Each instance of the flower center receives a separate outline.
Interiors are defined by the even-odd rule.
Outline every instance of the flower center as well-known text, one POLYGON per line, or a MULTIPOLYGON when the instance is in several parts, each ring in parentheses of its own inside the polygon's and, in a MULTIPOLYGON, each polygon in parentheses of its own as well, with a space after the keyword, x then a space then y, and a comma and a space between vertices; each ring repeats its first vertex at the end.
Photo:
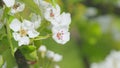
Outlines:
POLYGON ((13 8, 14 9, 16 9, 21 5, 18 3, 14 5, 13 8))
POLYGON ((62 30, 61 32, 58 32, 56 36, 58 39, 58 40, 62 40, 63 36, 62 35, 64 34, 62 30))
POLYGON ((54 14, 52 8, 50 11, 50 17, 54 17, 54 14))
POLYGON ((21 29, 20 32, 20 34, 22 37, 27 35, 27 31, 23 29, 21 29))

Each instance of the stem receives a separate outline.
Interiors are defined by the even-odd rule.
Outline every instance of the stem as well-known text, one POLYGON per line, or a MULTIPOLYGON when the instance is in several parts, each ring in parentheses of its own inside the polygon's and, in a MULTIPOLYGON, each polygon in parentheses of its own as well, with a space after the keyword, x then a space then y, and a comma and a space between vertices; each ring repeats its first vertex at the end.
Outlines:
POLYGON ((12 53, 13 57, 14 56, 14 52, 12 43, 11 38, 11 32, 9 26, 9 22, 7 20, 6 26, 7 36, 10 46, 12 53))
POLYGON ((48 61, 47 65, 46 63, 46 68, 49 68, 52 63, 51 59, 50 61, 48 61))

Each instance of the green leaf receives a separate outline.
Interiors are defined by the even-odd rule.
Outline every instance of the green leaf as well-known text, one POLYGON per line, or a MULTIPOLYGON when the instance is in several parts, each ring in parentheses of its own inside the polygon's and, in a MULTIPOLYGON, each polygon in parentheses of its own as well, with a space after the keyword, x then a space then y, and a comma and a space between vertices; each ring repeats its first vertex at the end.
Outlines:
POLYGON ((30 10, 40 15, 41 15, 41 12, 37 4, 34 4, 36 3, 32 0, 20 0, 24 3, 25 3, 26 6, 29 7, 30 10))
POLYGON ((9 47, 8 41, 6 37, 5 37, 1 40, 0 41, 0 54, 4 53, 4 51, 5 51, 10 48, 9 47))
POLYGON ((32 45, 28 45, 30 46, 21 46, 20 49, 22 53, 25 57, 27 60, 32 61, 36 60, 37 58, 37 56, 36 47, 32 45))

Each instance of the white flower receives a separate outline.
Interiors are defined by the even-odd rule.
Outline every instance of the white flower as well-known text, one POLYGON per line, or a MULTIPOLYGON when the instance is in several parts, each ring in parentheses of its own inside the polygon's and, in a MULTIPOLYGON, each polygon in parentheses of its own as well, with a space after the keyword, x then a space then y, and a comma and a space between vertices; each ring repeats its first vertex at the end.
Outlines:
POLYGON ((62 60, 63 56, 59 54, 54 54, 53 60, 54 62, 58 62, 62 60))
POLYGON ((9 11, 13 14, 15 14, 15 13, 23 11, 25 7, 25 4, 23 3, 17 2, 14 4, 15 5, 11 7, 11 11, 9 11))
POLYGON ((53 27, 52 30, 53 34, 52 38, 58 43, 60 44, 64 44, 68 42, 70 39, 70 33, 68 31, 68 27, 53 27))
POLYGON ((71 22, 71 15, 69 13, 65 13, 63 12, 62 14, 57 17, 53 20, 51 21, 53 22, 51 22, 53 26, 69 26, 69 25, 71 22))
POLYGON ((48 50, 46 54, 47 58, 52 59, 53 58, 55 53, 52 51, 48 50))
POLYGON ((30 39, 28 38, 34 38, 38 36, 40 34, 34 29, 33 24, 33 23, 27 20, 23 20, 22 24, 18 19, 15 19, 11 22, 10 27, 14 32, 13 31, 13 36, 16 41, 18 41, 19 45, 19 46, 24 45, 28 45, 30 43, 30 39))
POLYGON ((3 1, 6 5, 6 6, 11 8, 10 12, 11 14, 15 14, 15 13, 23 11, 25 7, 25 4, 24 3, 16 2, 14 1, 16 0, 3 0, 3 1))
POLYGON ((14 5, 15 1, 16 0, 3 0, 3 1, 7 7, 12 7, 14 5))
POLYGON ((52 6, 50 6, 45 9, 44 15, 45 19, 51 22, 52 21, 57 17, 60 15, 60 9, 59 5, 54 6, 56 7, 52 6))

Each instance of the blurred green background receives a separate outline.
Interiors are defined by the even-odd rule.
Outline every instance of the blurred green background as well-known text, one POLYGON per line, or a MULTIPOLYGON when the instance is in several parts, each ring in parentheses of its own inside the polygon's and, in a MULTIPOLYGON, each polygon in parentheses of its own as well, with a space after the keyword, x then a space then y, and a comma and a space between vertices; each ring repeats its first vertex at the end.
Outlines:
POLYGON ((93 62, 99 62, 103 60, 109 54, 111 50, 119 50, 120 48, 120 11, 120 0, 57 0, 61 7, 62 12, 65 11, 65 12, 69 12, 71 13, 72 21, 70 27, 71 36, 71 40, 66 44, 64 45, 60 45, 52 41, 54 40, 50 39, 43 42, 46 46, 47 44, 48 49, 52 50, 61 54, 64 56, 63 60, 59 63, 61 67, 62 68, 90 68, 90 64, 93 62))

